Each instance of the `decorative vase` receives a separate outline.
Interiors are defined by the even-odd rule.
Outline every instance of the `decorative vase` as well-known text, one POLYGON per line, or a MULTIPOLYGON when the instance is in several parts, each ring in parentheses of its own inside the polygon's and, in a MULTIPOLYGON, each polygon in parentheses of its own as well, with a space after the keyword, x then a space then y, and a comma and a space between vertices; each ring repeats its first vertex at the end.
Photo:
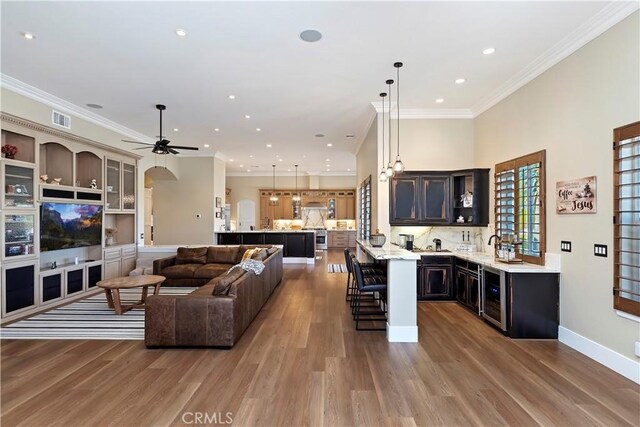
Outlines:
POLYGON ((12 155, 6 154, 6 158, 9 159, 14 159, 15 157, 15 155, 12 155))
POLYGON ((113 245, 114 241, 113 237, 106 237, 105 244, 108 246, 113 245))

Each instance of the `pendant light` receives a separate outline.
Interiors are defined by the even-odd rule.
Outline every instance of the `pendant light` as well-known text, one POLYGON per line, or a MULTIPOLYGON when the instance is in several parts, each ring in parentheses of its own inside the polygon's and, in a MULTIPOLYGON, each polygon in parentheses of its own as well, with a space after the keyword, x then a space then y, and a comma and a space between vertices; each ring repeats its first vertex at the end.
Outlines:
POLYGON ((296 163, 295 168, 295 193, 292 199, 295 205, 299 203, 301 199, 299 194, 298 191, 298 187, 297 183, 298 173, 297 173, 299 164, 298 166, 296 163))
POLYGON ((275 194, 275 169, 276 165, 274 164, 272 165, 273 171, 272 191, 272 194, 270 198, 270 201, 273 203, 271 204, 276 204, 278 200, 278 198, 275 194))
POLYGON ((387 177, 384 164, 385 156, 385 102, 385 98, 387 95, 387 93, 379 93, 382 100, 382 167, 381 171, 379 175, 379 182, 386 182, 388 179, 388 175, 387 177))
POLYGON ((389 106, 389 124, 388 128, 389 136, 388 140, 389 144, 389 161, 385 172, 388 178, 392 177, 394 175, 394 171, 391 162, 391 86, 395 81, 389 78, 386 82, 388 86, 389 90, 388 89, 389 98, 388 102, 389 106))
POLYGON ((396 105, 397 113, 397 154, 395 163, 392 169, 397 173, 402 173, 404 170, 404 166, 400 158, 399 145, 400 147, 400 135, 399 131, 400 127, 400 115, 399 92, 399 69, 403 66, 403 62, 397 62, 393 64, 397 71, 397 79, 396 77, 397 89, 396 105))

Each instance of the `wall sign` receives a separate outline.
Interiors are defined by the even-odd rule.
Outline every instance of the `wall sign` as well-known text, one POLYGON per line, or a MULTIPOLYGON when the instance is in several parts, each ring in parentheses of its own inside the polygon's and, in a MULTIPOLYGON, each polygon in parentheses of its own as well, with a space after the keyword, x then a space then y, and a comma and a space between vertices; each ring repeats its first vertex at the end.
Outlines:
POLYGON ((560 181, 556 183, 556 213, 561 214, 573 214, 596 213, 596 201, 597 197, 596 190, 596 177, 592 176, 583 178, 565 181, 560 181))

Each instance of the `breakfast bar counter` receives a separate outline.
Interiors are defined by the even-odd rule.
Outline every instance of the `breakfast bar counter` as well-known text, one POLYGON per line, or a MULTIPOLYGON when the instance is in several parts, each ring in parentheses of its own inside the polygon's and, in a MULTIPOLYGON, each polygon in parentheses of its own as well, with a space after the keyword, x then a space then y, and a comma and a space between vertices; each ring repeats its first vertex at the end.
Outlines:
POLYGON ((358 240, 358 257, 365 255, 370 259, 387 261, 387 322, 386 333, 388 342, 418 342, 417 312, 417 296, 416 291, 417 281, 416 266, 420 256, 404 249, 388 244, 381 247, 373 247, 368 241, 358 240))

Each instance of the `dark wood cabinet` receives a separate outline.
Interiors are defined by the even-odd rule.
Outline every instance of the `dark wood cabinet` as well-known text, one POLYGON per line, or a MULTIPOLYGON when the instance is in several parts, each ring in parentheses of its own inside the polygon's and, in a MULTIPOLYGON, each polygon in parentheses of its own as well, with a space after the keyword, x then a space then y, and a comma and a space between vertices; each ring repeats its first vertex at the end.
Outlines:
POLYGON ((390 186, 390 225, 447 225, 484 226, 488 225, 489 191, 489 169, 472 169, 470 170, 436 172, 420 171, 404 173, 393 177, 390 186), (463 222, 457 222, 461 216, 463 222))
POLYGON ((456 300, 477 314, 479 313, 479 281, 478 264, 457 259, 455 267, 455 281, 454 279, 455 296, 456 300))
POLYGON ((304 258, 308 256, 306 252, 306 244, 307 238, 314 236, 309 233, 290 233, 283 235, 285 240, 284 253, 284 257, 297 257, 304 258))
POLYGON ((427 257, 422 257, 417 266, 417 296, 418 300, 453 300, 453 290, 451 277, 452 273, 452 258, 444 256, 431 256, 427 257))
POLYGON ((450 203, 450 192, 449 185, 450 179, 448 175, 428 175, 420 177, 420 184, 419 205, 420 211, 419 218, 421 222, 431 224, 446 224, 450 222, 450 213, 449 209, 450 203))
POLYGON ((216 242, 220 245, 238 245, 242 243, 242 235, 238 233, 221 233, 217 235, 218 237, 218 242, 216 242))
POLYGON ((391 192, 390 221, 392 225, 413 224, 420 221, 418 216, 419 204, 419 177, 405 174, 398 177, 394 177, 391 182, 390 189, 391 192))
POLYGON ((539 339, 557 339, 559 323, 559 273, 508 273, 507 278, 507 320, 507 335, 512 338, 539 339))

